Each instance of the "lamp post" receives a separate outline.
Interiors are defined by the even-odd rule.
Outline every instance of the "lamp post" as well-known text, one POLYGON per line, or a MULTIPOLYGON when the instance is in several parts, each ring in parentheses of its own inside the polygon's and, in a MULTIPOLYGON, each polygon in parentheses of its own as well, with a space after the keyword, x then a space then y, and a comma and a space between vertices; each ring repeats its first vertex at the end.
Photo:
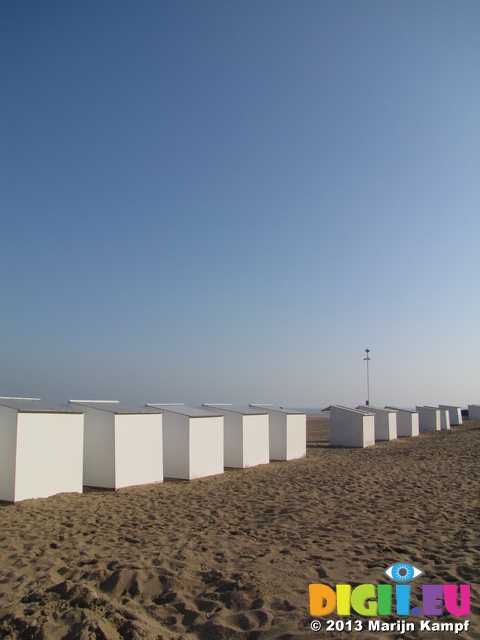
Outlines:
POLYGON ((369 363, 370 359, 369 355, 370 349, 365 349, 367 356, 367 357, 363 359, 366 361, 367 365, 367 399, 366 404, 368 407, 369 403, 369 363))

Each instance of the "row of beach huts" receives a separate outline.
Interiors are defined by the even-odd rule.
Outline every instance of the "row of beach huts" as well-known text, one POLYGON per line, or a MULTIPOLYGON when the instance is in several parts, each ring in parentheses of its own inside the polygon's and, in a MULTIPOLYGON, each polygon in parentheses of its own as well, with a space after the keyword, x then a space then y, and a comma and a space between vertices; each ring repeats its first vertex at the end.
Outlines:
MULTIPOLYGON (((199 408, 178 404, 151 403, 141 407, 125 405, 118 401, 70 400, 66 406, 44 402, 37 398, 0 397, 0 501, 15 502, 32 498, 46 497, 65 492, 83 492, 83 486, 115 490, 123 487, 161 482, 166 478, 189 480, 223 473, 225 468, 244 468, 268 463, 273 460, 287 461, 304 457, 306 453, 306 413, 265 404, 251 404, 247 407, 238 407, 228 404, 204 404, 199 408)), ((364 405, 353 409, 336 405, 330 407, 330 442, 332 446, 363 447, 373 445, 377 441, 417 435, 423 430, 438 430, 462 423, 460 407, 417 407, 411 410, 390 407, 380 408, 364 405)), ((468 405, 469 419, 480 419, 480 405, 468 405)))
POLYGON ((11 502, 32 498, 45 497, 65 492, 81 492, 84 486, 115 490, 123 487, 161 482, 166 478, 189 480, 223 473, 225 467, 244 468, 268 463, 272 460, 291 460, 306 456, 306 414, 269 405, 251 405, 245 409, 225 404, 204 404, 201 409, 180 404, 148 404, 143 407, 129 406, 116 401, 69 400, 68 406, 46 403, 37 398, 2 398, 0 402, 0 500, 11 502))
MULTIPOLYGON (((330 443, 333 446, 366 447, 374 445, 376 441, 386 441, 395 439, 399 437, 411 437, 418 436, 421 431, 437 431, 448 429, 452 426, 463 424, 461 407, 448 405, 430 406, 417 406, 413 409, 386 406, 382 408, 368 405, 360 405, 355 408, 351 408, 337 405, 329 407, 330 415, 330 443)), ((468 405, 469 419, 480 419, 480 405, 468 405)))

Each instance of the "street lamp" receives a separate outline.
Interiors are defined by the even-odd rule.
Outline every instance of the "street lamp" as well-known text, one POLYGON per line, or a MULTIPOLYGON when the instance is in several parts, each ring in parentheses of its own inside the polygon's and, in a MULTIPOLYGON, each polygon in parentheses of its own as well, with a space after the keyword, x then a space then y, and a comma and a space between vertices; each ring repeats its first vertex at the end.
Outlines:
POLYGON ((367 365, 367 399, 366 404, 368 407, 369 403, 369 363, 370 359, 369 355, 370 349, 365 349, 367 356, 367 357, 363 359, 366 361, 367 365))

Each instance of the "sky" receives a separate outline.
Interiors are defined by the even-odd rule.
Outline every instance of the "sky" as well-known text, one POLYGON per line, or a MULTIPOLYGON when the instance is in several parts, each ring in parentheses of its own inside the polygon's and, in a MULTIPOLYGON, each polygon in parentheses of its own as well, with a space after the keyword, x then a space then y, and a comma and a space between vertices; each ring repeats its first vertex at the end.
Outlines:
POLYGON ((0 395, 30 397, 65 404, 69 398, 112 399, 135 405, 153 402, 269 403, 300 407, 363 404, 367 398, 365 348, 370 348, 369 393, 371 405, 480 404, 480 3, 473 0, 233 0, 71 0, 0 0, 0 395))

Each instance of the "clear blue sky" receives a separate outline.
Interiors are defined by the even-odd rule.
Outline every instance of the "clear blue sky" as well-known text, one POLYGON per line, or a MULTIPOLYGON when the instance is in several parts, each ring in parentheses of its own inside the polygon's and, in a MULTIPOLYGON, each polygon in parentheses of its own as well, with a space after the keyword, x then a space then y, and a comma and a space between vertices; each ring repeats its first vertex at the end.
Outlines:
POLYGON ((64 404, 68 398, 116 399, 133 404, 148 402, 271 402, 290 406, 355 405, 366 400, 365 348, 370 348, 371 404, 480 403, 480 3, 476 1, 276 0, 0 1, 1 79, 0 395, 36 396, 64 404))

